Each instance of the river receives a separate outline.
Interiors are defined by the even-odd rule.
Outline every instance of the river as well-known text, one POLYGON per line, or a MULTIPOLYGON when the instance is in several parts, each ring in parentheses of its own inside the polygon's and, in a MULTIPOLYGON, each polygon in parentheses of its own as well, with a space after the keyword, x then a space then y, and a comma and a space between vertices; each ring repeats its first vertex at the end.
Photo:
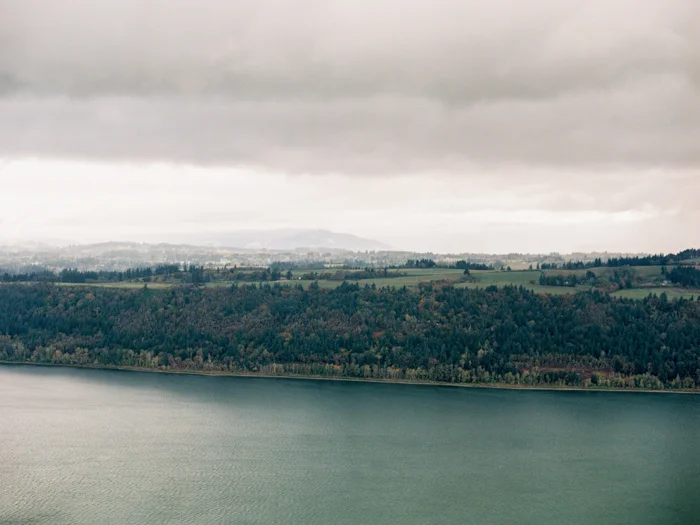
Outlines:
POLYGON ((216 377, 21 366, 0 366, 0 524, 64 525, 101 524, 515 524, 700 524, 700 396, 668 394, 499 390, 284 379, 216 377))

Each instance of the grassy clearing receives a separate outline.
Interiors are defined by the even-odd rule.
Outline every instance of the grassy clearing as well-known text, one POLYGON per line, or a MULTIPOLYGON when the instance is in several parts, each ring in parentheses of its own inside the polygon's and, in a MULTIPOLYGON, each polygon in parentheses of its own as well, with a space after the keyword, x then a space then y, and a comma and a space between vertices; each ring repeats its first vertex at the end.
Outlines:
MULTIPOLYGON (((492 270, 484 271, 472 270, 471 275, 473 281, 464 282, 463 270, 439 268, 429 269, 407 269, 399 270, 408 275, 400 277, 355 280, 349 279, 345 282, 361 286, 394 287, 398 288, 405 286, 416 291, 420 283, 447 281, 459 288, 483 288, 494 285, 500 287, 508 285, 521 286, 539 293, 557 295, 562 295, 591 290, 591 286, 564 287, 539 285, 539 278, 542 273, 550 275, 569 275, 574 274, 583 277, 589 269, 577 270, 517 270, 509 271, 492 270)), ((622 290, 613 293, 612 296, 636 299, 643 299, 651 293, 658 295, 665 292, 670 299, 696 297, 700 296, 700 290, 655 286, 622 290)), ((145 285, 141 282, 117 282, 113 283, 55 283, 60 286, 81 286, 111 288, 140 289, 145 285)), ((661 266, 649 267, 632 267, 638 276, 642 277, 649 284, 661 282, 661 266)), ((602 281, 606 281, 616 268, 590 268, 602 281)), ((306 289, 314 280, 289 280, 269 284, 279 284, 285 286, 293 286, 300 285, 306 289)), ((338 287, 343 281, 327 280, 318 280, 320 288, 330 289, 338 287)), ((235 282, 229 281, 206 283, 206 288, 230 287, 235 282)), ((175 285, 168 283, 148 283, 148 288, 154 290, 170 288, 175 285)), ((240 281, 239 285, 258 283, 240 281)))
MULTIPOLYGON (((522 283, 504 283, 492 283, 499 287, 511 284, 517 286, 522 286, 537 293, 556 295, 563 295, 575 293, 581 291, 586 291, 590 290, 590 287, 584 286, 571 287, 557 286, 543 286, 538 284, 522 283)), ((484 288, 489 285, 485 285, 482 283, 471 283, 459 283, 454 286, 458 288, 466 288, 473 289, 484 288)))
POLYGON ((631 267, 622 267, 618 268, 602 267, 585 269, 569 270, 564 269, 548 270, 543 271, 548 275, 561 275, 565 276, 570 275, 576 275, 582 277, 589 271, 593 272, 598 278, 606 278, 611 275, 617 270, 630 269, 638 276, 648 278, 661 277, 661 266, 635 266, 631 267))
MULTIPOLYGON (((463 270, 445 269, 411 269, 403 271, 409 275, 401 277, 382 278, 357 280, 347 279, 346 283, 353 284, 357 283, 361 286, 373 284, 378 287, 394 287, 399 288, 403 286, 414 289, 421 283, 436 281, 443 281, 458 282, 463 276, 463 270)), ((334 288, 343 283, 339 281, 318 280, 319 287, 328 288, 334 288)), ((281 283, 293 285, 300 284, 304 287, 308 286, 312 281, 304 280, 294 280, 281 283)))
POLYGON ((594 268, 569 270, 565 269, 544 270, 541 272, 552 276, 559 275, 564 276, 575 275, 578 277, 585 277, 588 271, 592 272, 599 278, 607 275, 612 273, 611 268, 599 267, 601 268, 594 268))
MULTIPOLYGON (((420 283, 443 280, 457 283, 463 276, 463 270, 445 269, 410 269, 405 271, 408 275, 401 277, 380 278, 356 280, 348 279, 344 282, 351 284, 357 283, 361 286, 374 284, 378 287, 394 287, 398 288, 405 286, 409 288, 416 289, 420 283)), ((137 282, 116 282, 114 283, 82 283, 78 284, 64 283, 56 283, 65 286, 87 286, 111 288, 142 289, 145 283, 137 282)), ((315 281, 294 279, 290 281, 278 281, 270 284, 277 284, 289 286, 301 285, 305 288, 315 281)), ((319 280, 318 285, 323 288, 336 288, 344 281, 331 280, 319 280)), ((233 281, 206 282, 205 287, 210 288, 229 287, 233 285, 233 281)), ((174 284, 162 283, 148 283, 148 289, 160 289, 172 287, 174 284)), ((260 284, 257 282, 239 281, 238 285, 253 284, 260 284)))
POLYGON ((482 287, 493 285, 501 286, 508 285, 523 285, 532 284, 531 281, 537 283, 542 272, 534 270, 516 271, 506 272, 508 271, 479 271, 473 270, 470 273, 476 284, 482 287))
POLYGON ((636 299, 645 299, 649 294, 660 295, 665 292, 669 299, 678 299, 682 297, 688 299, 692 297, 700 297, 700 290, 677 288, 660 287, 656 288, 641 288, 620 290, 610 294, 616 297, 636 299))
MULTIPOLYGON (((394 287, 399 288, 405 286, 412 289, 416 289, 420 283, 436 281, 446 281, 457 283, 464 277, 463 270, 439 268, 431 269, 404 269, 398 270, 408 275, 400 277, 395 277, 355 280, 351 278, 346 279, 345 283, 352 284, 357 284, 361 286, 373 284, 378 287, 394 287)), ((290 281, 279 281, 274 284, 290 286, 300 285, 305 288, 315 281, 295 278, 290 281)), ((335 288, 341 285, 344 281, 332 280, 317 280, 318 283, 321 288, 335 288)), ((231 286, 233 282, 217 282, 215 283, 207 283, 207 287, 231 286)), ((296 269, 292 274, 299 275, 306 273, 296 269)), ((243 281, 238 284, 245 284, 243 281)))
POLYGON ((147 283, 140 282, 120 281, 122 282, 106 283, 66 283, 58 282, 53 284, 60 286, 70 286, 91 287, 110 288, 133 289, 142 289, 146 283, 148 288, 149 289, 166 289, 172 287, 174 284, 166 283, 147 283))
POLYGON ((212 288, 229 287, 233 285, 235 283, 232 281, 218 281, 216 282, 208 282, 203 285, 207 288, 212 288))
POLYGON ((392 286, 398 288, 404 286, 411 288, 417 288, 420 283, 435 281, 443 281, 458 282, 464 277, 463 270, 438 268, 432 269, 412 269, 400 270, 408 275, 402 277, 384 278, 370 279, 355 281, 348 280, 348 282, 356 282, 361 286, 374 284, 378 287, 392 286))
POLYGON ((463 270, 456 269, 436 268, 429 269, 401 269, 400 272, 408 274, 408 277, 423 276, 442 278, 460 278, 463 274, 463 270))
POLYGON ((522 271, 471 271, 474 282, 457 283, 456 287, 473 289, 478 288, 483 288, 494 285, 500 287, 508 285, 521 286, 539 293, 544 293, 556 295, 563 295, 591 289, 587 286, 571 287, 549 286, 542 286, 538 284, 541 271, 533 270, 526 270, 522 271))

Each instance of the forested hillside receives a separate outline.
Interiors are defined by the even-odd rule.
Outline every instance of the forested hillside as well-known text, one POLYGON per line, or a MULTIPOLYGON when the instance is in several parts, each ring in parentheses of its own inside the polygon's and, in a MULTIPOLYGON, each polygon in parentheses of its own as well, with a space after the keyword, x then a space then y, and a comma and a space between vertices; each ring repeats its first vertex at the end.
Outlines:
POLYGON ((419 291, 343 284, 336 289, 325 290, 315 286, 242 285, 216 289, 182 286, 158 291, 69 286, 5 284, 0 289, 0 360, 7 361, 275 374, 307 374, 342 377, 424 380, 465 383, 492 383, 653 388, 700 388, 700 301, 669 301, 663 296, 638 301, 617 299, 594 292, 551 297, 515 287, 463 289, 438 284, 422 286, 419 291))

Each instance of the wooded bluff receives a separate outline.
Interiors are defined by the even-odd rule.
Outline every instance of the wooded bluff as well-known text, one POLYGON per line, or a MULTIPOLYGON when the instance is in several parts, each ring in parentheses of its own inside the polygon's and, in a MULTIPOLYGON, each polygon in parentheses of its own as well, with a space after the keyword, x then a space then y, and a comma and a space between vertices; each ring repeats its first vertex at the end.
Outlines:
POLYGON ((0 361, 23 362, 280 375, 302 374, 334 377, 432 381, 459 383, 669 389, 700 389, 700 300, 667 300, 665 296, 634 300, 617 299, 595 291, 554 297, 515 287, 463 289, 437 283, 421 286, 418 291, 344 284, 334 289, 263 284, 213 288, 181 286, 163 290, 135 290, 41 284, 7 284, 0 286, 0 361))

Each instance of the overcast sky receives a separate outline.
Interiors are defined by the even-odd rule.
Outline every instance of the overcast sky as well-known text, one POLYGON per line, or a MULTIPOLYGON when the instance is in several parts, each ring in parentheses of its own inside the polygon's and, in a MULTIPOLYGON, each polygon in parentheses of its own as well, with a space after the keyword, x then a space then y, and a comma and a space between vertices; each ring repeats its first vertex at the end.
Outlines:
POLYGON ((399 248, 441 251, 571 251, 576 250, 673 251, 700 244, 700 4, 697 0, 431 0, 216 0, 0 0, 0 239, 153 240, 173 234, 263 228, 323 228, 375 238, 399 248))

